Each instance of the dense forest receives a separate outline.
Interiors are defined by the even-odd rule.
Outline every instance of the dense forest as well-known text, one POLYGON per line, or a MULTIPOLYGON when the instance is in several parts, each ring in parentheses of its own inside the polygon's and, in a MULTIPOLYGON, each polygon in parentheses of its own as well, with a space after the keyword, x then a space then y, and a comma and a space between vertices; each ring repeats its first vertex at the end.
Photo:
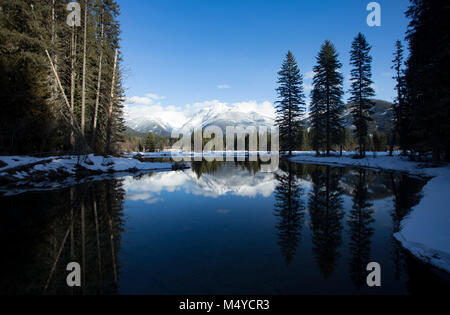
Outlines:
POLYGON ((389 111, 393 113, 391 119, 387 114, 384 124, 392 127, 382 131, 371 128, 377 103, 373 100, 375 93, 373 88, 371 47, 363 33, 356 34, 350 49, 350 91, 344 91, 343 84, 342 64, 335 46, 329 40, 325 41, 317 55, 311 96, 310 115, 305 117, 305 97, 303 89, 303 79, 297 63, 292 53, 288 52, 279 73, 279 81, 277 109, 278 114, 277 122, 281 131, 280 141, 282 150, 291 153, 294 148, 313 149, 319 154, 324 152, 328 155, 335 151, 353 147, 359 151, 359 157, 363 158, 369 150, 385 150, 389 147, 390 154, 397 147, 412 158, 431 155, 434 163, 444 160, 450 161, 450 88, 449 69, 450 39, 448 34, 450 7, 447 1, 411 0, 411 4, 406 14, 410 21, 406 37, 409 47, 409 56, 405 56, 405 51, 400 40, 393 44, 393 64, 396 98, 389 111), (348 106, 344 105, 344 92, 349 92, 348 106), (346 123, 347 111, 350 111, 350 120, 346 123))
POLYGON ((122 108, 124 93, 122 86, 122 78, 120 50, 119 44, 120 26, 118 21, 119 7, 115 0, 86 0, 68 3, 64 0, 42 0, 38 1, 17 0, 0 2, 0 154, 22 154, 83 153, 114 154, 124 129, 122 108))
MULTIPOLYGON (((119 7, 116 0, 86 0, 68 3, 63 0, 30 1, 18 0, 0 2, 0 154, 20 154, 93 153, 105 155, 136 150, 157 151, 169 147, 172 143, 168 138, 155 135, 124 135, 122 75, 120 45, 119 7), (79 15, 73 14, 79 6, 79 15)), ((380 128, 380 120, 375 117, 377 103, 374 99, 371 46, 362 32, 356 35, 349 49, 351 58, 350 89, 345 91, 343 87, 344 78, 339 53, 331 41, 325 41, 316 57, 309 115, 307 115, 301 70, 292 52, 288 52, 279 73, 277 111, 277 123, 279 127, 282 150, 315 150, 318 154, 357 149, 359 157, 364 157, 367 151, 381 151, 398 149, 412 157, 430 155, 435 163, 450 159, 450 95, 449 68, 450 40, 448 36, 450 7, 446 1, 412 0, 406 15, 411 20, 406 35, 407 49, 400 40, 393 44, 393 67, 396 97, 383 124, 388 127, 380 128), (351 97, 344 100, 346 91, 351 97)))

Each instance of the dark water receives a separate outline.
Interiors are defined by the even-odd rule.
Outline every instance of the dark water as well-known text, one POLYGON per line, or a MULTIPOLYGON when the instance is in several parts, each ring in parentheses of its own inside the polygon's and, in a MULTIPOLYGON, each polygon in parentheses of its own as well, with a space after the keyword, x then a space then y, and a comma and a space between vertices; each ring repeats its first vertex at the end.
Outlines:
POLYGON ((261 173, 258 163, 194 163, 192 170, 149 174, 137 178, 129 177, 108 181, 88 183, 59 191, 32 193, 0 198, 2 218, 0 225, 2 252, 0 275, 0 294, 266 294, 390 294, 429 293, 450 288, 447 280, 403 251, 391 236, 399 229, 400 222, 420 200, 425 180, 397 174, 364 170, 284 163, 277 173, 261 173), (82 267, 82 289, 69 289, 66 284, 66 265, 77 261, 82 267), (368 288, 366 284, 368 262, 378 262, 382 268, 382 288, 368 288))

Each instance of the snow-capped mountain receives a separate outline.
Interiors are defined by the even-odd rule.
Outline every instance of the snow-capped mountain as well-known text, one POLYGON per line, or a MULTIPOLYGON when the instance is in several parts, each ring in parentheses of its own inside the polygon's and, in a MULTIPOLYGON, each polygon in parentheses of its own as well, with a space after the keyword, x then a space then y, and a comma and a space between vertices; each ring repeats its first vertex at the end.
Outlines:
POLYGON ((188 132, 191 130, 202 128, 203 129, 209 126, 219 126, 224 132, 227 126, 241 126, 245 127, 252 126, 263 126, 270 127, 274 125, 274 119, 266 115, 255 112, 245 112, 235 107, 229 107, 225 105, 221 105, 211 108, 202 109, 198 112, 184 124, 180 131, 184 132, 188 132))
POLYGON ((262 112, 253 110, 238 105, 230 106, 221 103, 217 103, 212 106, 202 108, 190 115, 187 115, 182 125, 170 121, 171 113, 145 113, 140 107, 140 111, 133 111, 133 108, 127 108, 125 111, 125 118, 126 126, 134 130, 144 133, 150 132, 165 135, 169 135, 172 131, 176 131, 180 133, 187 133, 195 129, 202 128, 202 129, 212 125, 220 127, 224 132, 227 126, 241 126, 245 127, 250 126, 263 126, 270 127, 274 125, 274 118, 266 112, 262 112))
POLYGON ((158 119, 152 118, 143 117, 138 119, 132 120, 127 120, 126 123, 127 127, 139 132, 144 133, 152 133, 162 135, 170 135, 172 128, 169 124, 161 122, 156 120, 158 119))

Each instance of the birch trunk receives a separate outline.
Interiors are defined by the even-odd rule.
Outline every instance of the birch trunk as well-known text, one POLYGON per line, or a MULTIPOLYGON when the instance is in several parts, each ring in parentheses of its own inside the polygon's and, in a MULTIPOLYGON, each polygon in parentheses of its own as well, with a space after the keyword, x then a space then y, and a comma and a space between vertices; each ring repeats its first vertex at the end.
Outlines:
POLYGON ((104 47, 103 48, 104 33, 104 29, 103 14, 104 10, 102 10, 102 17, 100 47, 99 65, 98 74, 97 91, 96 96, 96 100, 94 109, 93 122, 93 133, 91 142, 91 146, 95 151, 95 145, 97 133, 97 126, 98 114, 100 98, 101 83, 102 71, 103 53, 104 47))
POLYGON ((82 90, 81 111, 81 132, 84 137, 85 131, 85 118, 86 96, 86 66, 87 34, 87 22, 88 2, 89 1, 85 0, 84 21, 84 29, 83 50, 83 59, 82 80, 82 90))
POLYGON ((110 101, 108 113, 107 126, 106 135, 105 152, 105 156, 108 156, 110 152, 111 139, 112 135, 112 117, 114 101, 114 93, 115 87, 116 73, 117 65, 118 53, 118 49, 116 49, 115 52, 113 71, 112 81, 111 86, 110 101))
POLYGON ((72 126, 74 125, 74 108, 75 86, 75 80, 76 76, 75 69, 76 44, 76 42, 75 25, 74 27, 73 25, 72 32, 71 54, 71 78, 70 111, 70 123, 71 127, 70 134, 70 144, 73 149, 74 145, 74 139, 73 130, 72 126))

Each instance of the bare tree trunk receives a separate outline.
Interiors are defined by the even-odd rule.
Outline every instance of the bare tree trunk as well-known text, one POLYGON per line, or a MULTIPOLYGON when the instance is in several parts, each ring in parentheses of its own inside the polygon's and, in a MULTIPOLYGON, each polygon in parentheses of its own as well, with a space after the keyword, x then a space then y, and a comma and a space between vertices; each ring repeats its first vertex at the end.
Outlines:
POLYGON ((83 51, 83 60, 82 81, 82 90, 81 111, 81 132, 84 137, 85 131, 85 118, 86 96, 86 61, 87 39, 87 24, 88 0, 85 0, 84 29, 83 51))
MULTIPOLYGON (((53 0, 52 3, 52 14, 51 12, 52 18, 52 38, 51 38, 53 53, 53 59, 55 63, 55 67, 57 70, 57 55, 55 51, 56 40, 56 36, 55 17, 56 19, 55 12, 55 1, 57 0, 53 0)), ((58 89, 57 85, 56 78, 52 78, 52 83, 51 96, 52 102, 56 100, 57 89, 58 89)))
POLYGON ((73 130, 72 126, 74 125, 74 107, 75 85, 75 75, 76 77, 75 68, 76 44, 76 41, 75 26, 73 26, 72 31, 71 55, 71 84, 70 105, 70 122, 71 126, 70 135, 70 144, 73 150, 74 144, 74 139, 73 130))
POLYGON ((64 112, 65 111, 60 110, 62 116, 67 122, 70 125, 72 138, 74 130, 77 134, 77 138, 82 142, 79 144, 83 145, 83 152, 89 149, 84 137, 82 137, 80 128, 75 118, 72 105, 69 101, 62 86, 62 85, 48 50, 45 50, 48 59, 52 70, 57 82, 59 88, 70 114, 70 117, 67 117, 64 112))
POLYGON ((107 126, 106 135, 105 152, 105 156, 108 156, 110 153, 110 149, 112 134, 112 117, 114 101, 114 95, 116 75, 117 64, 118 54, 118 49, 116 49, 115 52, 112 81, 111 85, 110 102, 108 113, 107 126))
POLYGON ((101 83, 102 71, 103 52, 104 48, 103 46, 104 34, 104 29, 103 14, 104 10, 102 10, 102 17, 100 47, 99 65, 98 74, 97 90, 96 99, 93 118, 93 131, 91 143, 91 147, 95 150, 95 145, 97 133, 97 126, 98 114, 100 98, 101 83))

